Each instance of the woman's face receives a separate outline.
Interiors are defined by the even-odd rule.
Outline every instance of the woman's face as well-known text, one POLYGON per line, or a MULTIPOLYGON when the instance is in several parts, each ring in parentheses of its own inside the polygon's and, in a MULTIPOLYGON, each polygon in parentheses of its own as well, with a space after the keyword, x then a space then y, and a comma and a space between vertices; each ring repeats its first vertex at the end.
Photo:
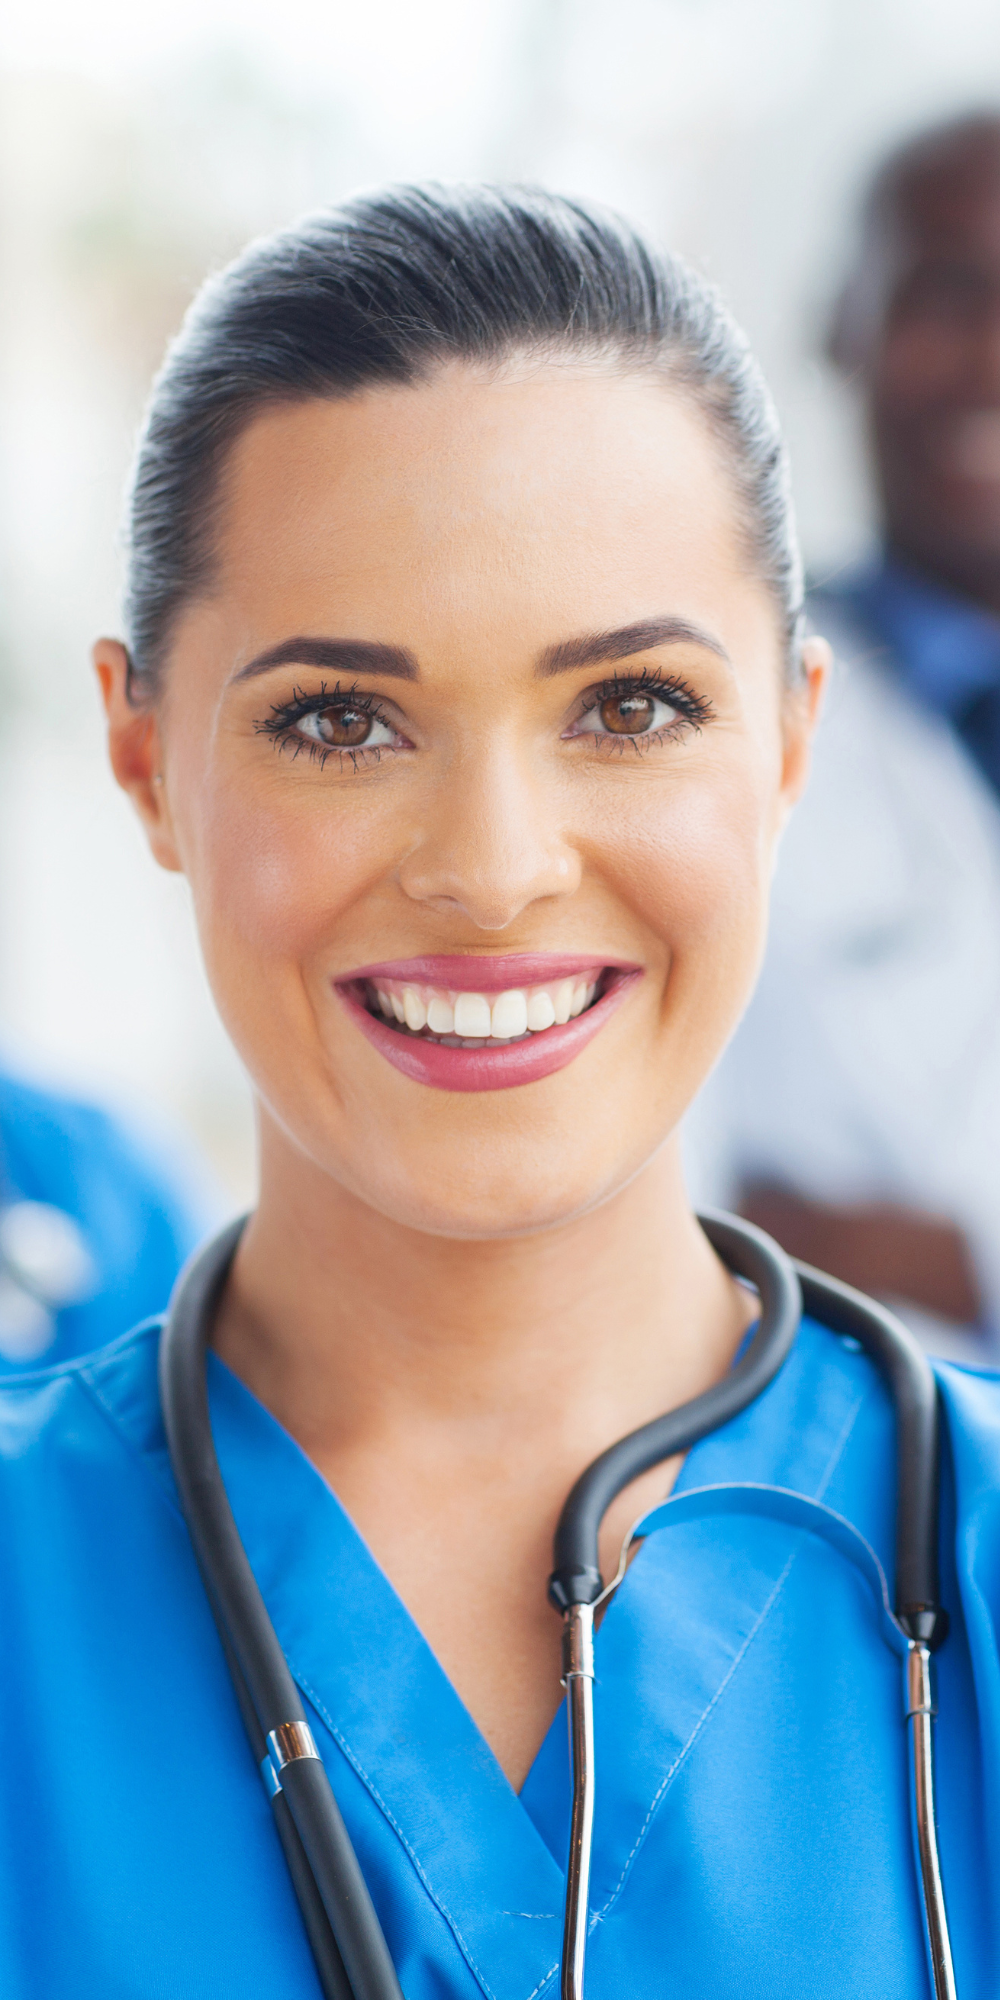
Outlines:
POLYGON ((228 462, 215 585, 179 619, 157 711, 138 715, 124 701, 122 649, 97 648, 111 714, 113 759, 145 818, 158 860, 188 875, 216 1003, 260 1097, 264 1145, 287 1149, 394 1220, 447 1236, 496 1237, 553 1225, 591 1208, 641 1170, 673 1130, 744 1008, 760 956, 775 840, 804 775, 807 737, 824 666, 818 651, 803 695, 782 692, 778 620, 770 594, 747 566, 727 470, 701 416, 662 382, 592 366, 535 362, 492 374, 454 365, 423 384, 277 408, 254 420, 228 462))

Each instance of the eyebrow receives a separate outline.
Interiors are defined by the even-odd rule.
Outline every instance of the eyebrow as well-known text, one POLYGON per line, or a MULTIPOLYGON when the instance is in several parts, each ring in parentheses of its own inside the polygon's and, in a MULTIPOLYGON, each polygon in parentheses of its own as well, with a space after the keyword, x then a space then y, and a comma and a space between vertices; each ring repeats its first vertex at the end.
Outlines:
MULTIPOLYGON (((582 669, 640 653, 661 645, 694 644, 711 650, 728 665, 731 661, 722 643, 701 627, 678 616, 666 616, 603 632, 576 636, 547 648, 536 662, 536 671, 541 678, 582 669)), ((260 653, 233 677, 238 683, 283 665, 298 664, 341 672, 358 671, 412 681, 420 679, 416 658, 406 649, 383 642, 296 635, 260 653)))
POLYGON ((709 649, 729 666, 729 656, 721 642, 704 629, 683 618, 672 616, 664 616, 614 630, 578 636, 549 647, 539 656, 535 672, 544 677, 598 665, 610 660, 620 659, 664 645, 692 644, 709 649))
POLYGON ((234 676, 235 682, 246 680, 279 666, 299 664, 342 672, 358 671, 411 681, 420 678, 416 661, 406 649, 376 641, 303 636, 299 635, 283 641, 256 656, 234 676))

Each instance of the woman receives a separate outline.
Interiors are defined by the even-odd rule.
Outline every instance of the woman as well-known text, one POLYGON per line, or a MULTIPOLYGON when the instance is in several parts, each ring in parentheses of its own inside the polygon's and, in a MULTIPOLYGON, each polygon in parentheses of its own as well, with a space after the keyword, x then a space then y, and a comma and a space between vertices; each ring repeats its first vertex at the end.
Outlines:
MULTIPOLYGON (((132 491, 129 641, 97 645, 113 761, 161 865, 187 874, 217 1002, 258 1094, 261 1192, 215 1314, 209 1370, 214 1441, 241 1536, 339 1801, 407 2000, 557 1990, 570 1799, 557 1618, 545 1600, 553 1531, 566 1491, 595 1454, 635 1427, 724 1381, 757 1310, 709 1247, 683 1193, 676 1127, 744 1007, 760 956, 774 846, 803 781, 828 653, 799 634, 799 571, 776 420, 745 344, 708 288, 608 218, 540 194, 436 191, 377 195, 254 248, 203 292, 155 388, 132 491)), ((98 1357, 4 1392, 5 1910, 1 1983, 6 1996, 316 1995, 317 1979, 171 1478, 156 1383, 158 1328, 144 1327, 98 1357)), ((858 1576, 818 1538, 742 1516, 651 1533, 597 1632, 598 1799, 587 1970, 590 1995, 915 1995, 927 1980, 911 1851, 899 1672, 858 1576)), ((940 1834, 962 2000, 997 1991, 988 1884, 996 1861, 995 1498, 1000 1406, 993 1380, 942 1370, 950 1443, 943 1589, 954 1627, 940 1658, 940 1834)), ((827 1500, 892 1564, 894 1415, 878 1375, 856 1346, 807 1321, 772 1387, 724 1430, 623 1490, 603 1521, 601 1568, 613 1574, 628 1526, 676 1489, 750 1480, 827 1500)))

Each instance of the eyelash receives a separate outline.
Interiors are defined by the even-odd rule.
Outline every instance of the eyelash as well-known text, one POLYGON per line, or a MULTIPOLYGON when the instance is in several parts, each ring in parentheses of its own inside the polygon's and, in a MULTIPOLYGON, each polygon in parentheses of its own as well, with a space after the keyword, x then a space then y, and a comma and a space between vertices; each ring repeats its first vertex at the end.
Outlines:
POLYGON ((304 752, 323 769, 331 757, 349 761, 356 771, 360 762, 380 761, 382 745, 350 747, 324 744, 301 733, 297 728, 304 717, 336 704, 352 708, 389 728, 393 725, 376 697, 353 684, 345 688, 339 681, 332 689, 324 682, 312 694, 296 688, 287 702, 274 705, 268 716, 254 723, 255 733, 270 736, 277 750, 290 750, 294 760, 304 752))
POLYGON ((623 754, 630 747, 638 755, 666 742, 676 742, 690 730, 698 732, 713 718, 715 711, 707 697, 701 696, 678 676, 665 676, 653 669, 643 668, 632 674, 613 676, 589 693, 580 709, 577 720, 599 708, 606 700, 642 694, 660 698, 678 711, 677 719, 651 731, 635 735, 595 734, 594 739, 599 752, 623 754))
MULTIPOLYGON (((649 732, 631 735, 590 732, 598 751, 623 753, 629 747, 638 755, 664 742, 677 741, 690 730, 699 732, 714 715, 712 704, 681 679, 644 668, 633 674, 612 676, 590 692, 578 711, 577 723, 608 700, 639 694, 658 696, 679 712, 675 720, 649 732)), ((376 697, 353 684, 345 688, 339 681, 330 689, 325 682, 311 694, 296 687, 288 701, 273 706, 269 715, 253 724, 256 733, 269 736, 278 750, 290 750, 294 759, 304 752, 323 769, 332 756, 349 761, 356 771, 361 763, 380 762, 382 745, 350 747, 326 745, 301 733, 298 727, 304 717, 338 703, 352 708, 391 729, 393 725, 376 697)))

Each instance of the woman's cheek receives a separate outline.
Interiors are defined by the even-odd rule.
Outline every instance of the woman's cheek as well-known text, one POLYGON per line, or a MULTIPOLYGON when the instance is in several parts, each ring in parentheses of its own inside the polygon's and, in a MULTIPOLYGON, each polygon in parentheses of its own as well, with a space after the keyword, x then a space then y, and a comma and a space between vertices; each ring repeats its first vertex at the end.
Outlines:
POLYGON ((662 942, 673 961, 718 940, 738 950, 753 946, 763 929, 770 860, 763 829, 762 805, 754 779, 734 762, 709 784, 693 773, 690 784, 673 786, 668 795, 640 802, 641 810, 609 818, 605 852, 607 870, 619 895, 662 942))
POLYGON ((393 863, 379 815, 366 810, 363 799, 342 800, 311 786, 280 802, 240 787, 231 803, 219 798, 203 850, 203 880, 193 888, 205 931, 222 932, 238 954, 252 954, 256 967, 263 959, 298 970, 318 951, 336 949, 337 929, 347 913, 373 889, 393 863))

